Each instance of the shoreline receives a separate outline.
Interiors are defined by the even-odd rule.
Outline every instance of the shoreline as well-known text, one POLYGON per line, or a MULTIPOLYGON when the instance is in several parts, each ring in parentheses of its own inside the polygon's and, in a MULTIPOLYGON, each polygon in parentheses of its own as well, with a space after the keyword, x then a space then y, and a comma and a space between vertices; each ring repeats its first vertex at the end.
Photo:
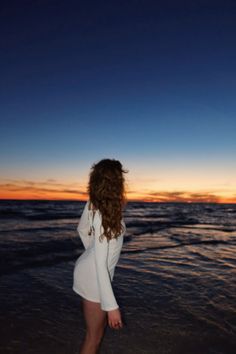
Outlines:
MULTIPOLYGON (((61 287, 55 288, 50 279, 58 277, 59 271, 56 267, 38 269, 30 269, 1 277, 1 323, 3 323, 0 341, 0 354, 78 354, 85 330, 81 307, 80 296, 76 295, 67 285, 71 283, 69 279, 61 287), (41 272, 41 279, 37 277, 37 272, 41 272)), ((150 297, 150 306, 146 307, 142 297, 148 294, 140 283, 140 292, 130 291, 119 291, 118 286, 121 279, 129 288, 128 278, 125 273, 118 270, 115 285, 115 290, 120 304, 125 326, 119 331, 111 330, 108 326, 101 347, 101 354, 117 354, 121 352, 129 354, 133 353, 138 354, 229 354, 236 353, 236 341, 233 335, 215 332, 213 327, 205 333, 201 322, 194 322, 192 326, 184 329, 184 317, 179 316, 179 327, 178 320, 179 308, 172 314, 172 321, 166 319, 161 316, 161 308, 166 305, 166 312, 172 312, 170 300, 166 299, 166 303, 162 301, 158 305, 160 309, 154 307, 152 312, 151 299, 150 297)), ((74 262, 65 262, 63 266, 70 278, 74 262)))

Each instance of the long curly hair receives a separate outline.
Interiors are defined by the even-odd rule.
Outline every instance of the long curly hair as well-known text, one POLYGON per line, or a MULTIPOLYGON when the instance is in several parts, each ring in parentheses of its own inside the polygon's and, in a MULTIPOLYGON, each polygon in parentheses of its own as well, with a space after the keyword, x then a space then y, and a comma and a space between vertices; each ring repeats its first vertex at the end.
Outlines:
POLYGON ((102 159, 102 160, 92 165, 89 177, 89 181, 87 189, 90 201, 93 210, 99 210, 102 216, 102 225, 104 229, 104 233, 100 237, 100 241, 105 236, 108 241, 113 238, 117 238, 123 230, 123 225, 121 224, 122 216, 122 212, 127 202, 125 190, 125 183, 124 174, 129 171, 124 169, 120 161, 113 159, 102 159))

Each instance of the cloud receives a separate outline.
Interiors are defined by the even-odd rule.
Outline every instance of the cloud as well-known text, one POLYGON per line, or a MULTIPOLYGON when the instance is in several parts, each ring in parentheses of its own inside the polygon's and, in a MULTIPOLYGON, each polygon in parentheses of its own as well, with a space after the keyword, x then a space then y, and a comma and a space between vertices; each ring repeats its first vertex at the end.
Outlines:
MULTIPOLYGON (((216 203, 221 201, 222 199, 221 197, 216 194, 207 192, 205 193, 199 192, 181 191, 148 191, 150 192, 146 192, 143 199, 147 201, 151 201, 156 202, 154 201, 173 202, 212 202, 216 203)), ((133 193, 138 195, 140 193, 132 191, 134 192, 133 193)))
POLYGON ((87 195, 88 193, 83 191, 73 190, 68 189, 64 189, 63 191, 62 189, 62 192, 67 193, 74 193, 72 194, 79 193, 81 195, 87 195))
POLYGON ((45 198, 60 198, 60 196, 63 200, 66 196, 71 195, 71 197, 79 199, 79 198, 87 195, 86 189, 84 185, 77 183, 65 183, 57 182, 56 180, 52 179, 37 182, 29 180, 15 180, 9 179, 10 182, 4 183, 0 183, 0 188, 1 192, 0 199, 4 194, 4 198, 8 195, 11 197, 18 196, 37 197, 43 198, 45 195, 45 198))

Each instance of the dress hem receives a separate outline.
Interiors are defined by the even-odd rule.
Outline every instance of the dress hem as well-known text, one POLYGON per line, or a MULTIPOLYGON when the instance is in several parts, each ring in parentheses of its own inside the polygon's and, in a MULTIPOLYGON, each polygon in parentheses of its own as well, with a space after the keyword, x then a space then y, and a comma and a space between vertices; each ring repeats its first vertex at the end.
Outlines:
MULTIPOLYGON (((89 298, 84 295, 74 287, 72 287, 73 290, 84 299, 92 302, 99 303, 101 306, 101 302, 100 301, 89 298)), ((115 308, 113 307, 106 309, 102 308, 102 305, 101 308, 102 310, 106 312, 111 311, 117 309, 119 309, 119 305, 117 304, 115 308)))
POLYGON ((83 293, 79 291, 74 287, 71 288, 75 291, 73 292, 75 292, 83 298, 89 301, 96 302, 96 303, 100 303, 100 301, 96 299, 97 300, 89 298, 83 294, 83 293))

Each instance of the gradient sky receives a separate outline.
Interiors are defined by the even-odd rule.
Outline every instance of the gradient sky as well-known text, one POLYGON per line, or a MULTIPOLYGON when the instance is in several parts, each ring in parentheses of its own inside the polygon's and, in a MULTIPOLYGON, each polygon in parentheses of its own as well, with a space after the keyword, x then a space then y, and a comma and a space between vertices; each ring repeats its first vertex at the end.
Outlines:
POLYGON ((0 139, 1 187, 0 198, 27 199, 87 199, 86 186, 91 165, 103 158, 118 158, 129 171, 127 175, 127 195, 130 200, 163 201, 195 201, 236 202, 236 44, 236 5, 235 1, 71 1, 50 0, 32 1, 2 1, 0 7, 0 41, 1 45, 0 66, 0 116, 1 122, 0 139))

